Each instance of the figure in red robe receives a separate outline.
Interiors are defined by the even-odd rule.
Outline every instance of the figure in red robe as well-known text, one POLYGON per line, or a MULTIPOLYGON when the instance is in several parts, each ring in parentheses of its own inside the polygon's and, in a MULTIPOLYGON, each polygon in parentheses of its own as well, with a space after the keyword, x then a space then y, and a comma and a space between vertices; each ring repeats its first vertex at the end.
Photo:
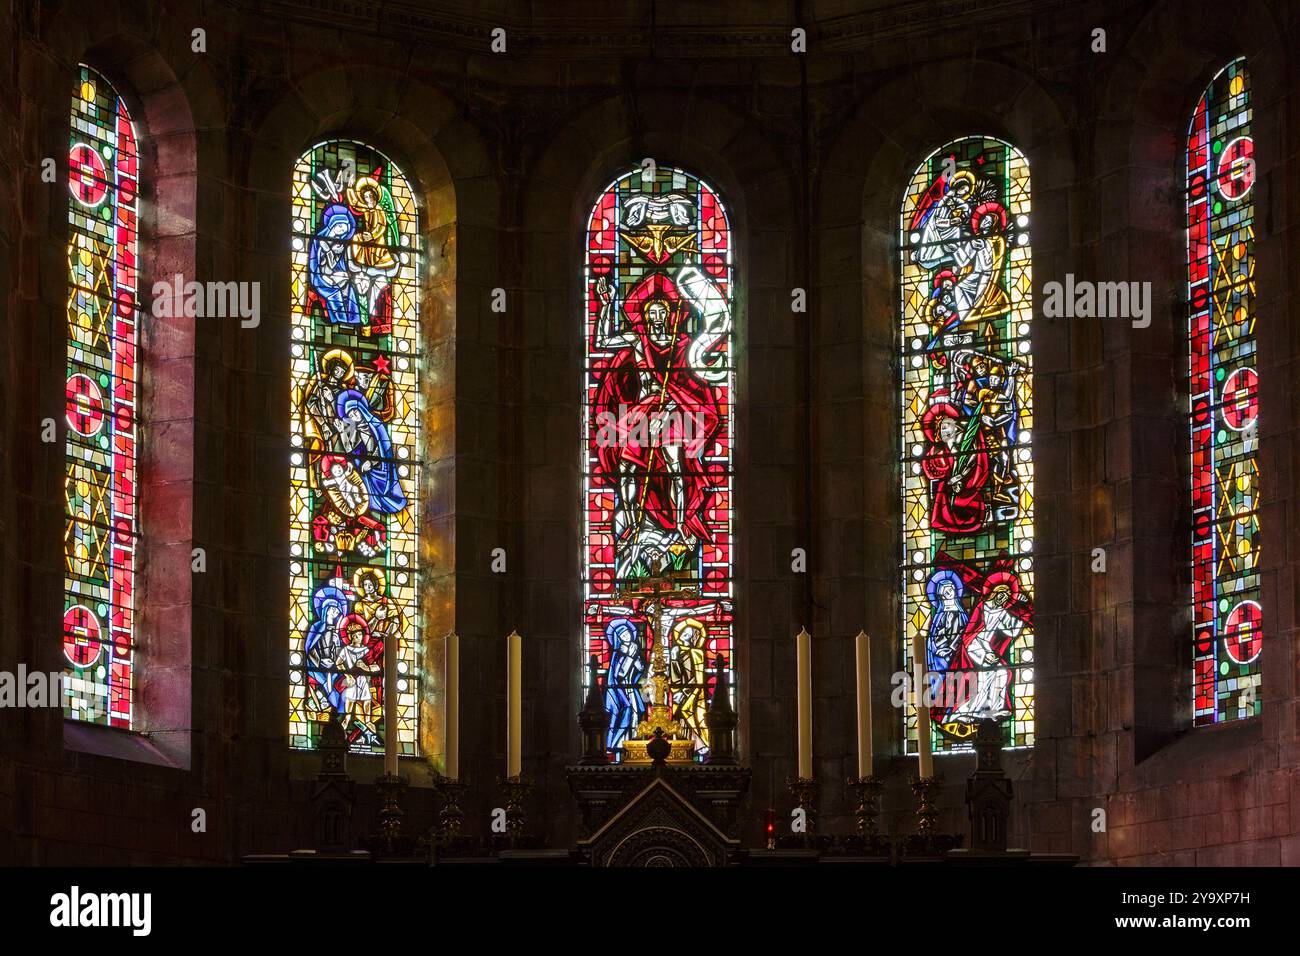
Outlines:
POLYGON ((699 376, 690 361, 690 310, 675 282, 665 274, 653 273, 640 280, 623 303, 624 322, 617 329, 611 291, 601 276, 596 288, 604 304, 596 330, 597 348, 617 350, 604 369, 593 401, 595 482, 616 488, 619 497, 614 519, 617 576, 627 577, 640 558, 650 567, 666 557, 669 548, 678 543, 693 551, 698 542, 713 539, 705 513, 713 488, 726 483, 723 468, 702 458, 713 447, 724 424, 725 408, 720 390, 699 376))
POLYGON ((1016 574, 1006 570, 995 570, 983 582, 983 596, 970 615, 959 646, 951 661, 950 669, 957 672, 973 672, 976 676, 974 687, 961 683, 952 707, 940 719, 940 723, 975 723, 985 717, 1002 720, 1012 715, 1010 651, 1029 621, 1031 612, 1021 593, 1020 583, 1016 574))
POLYGON ((931 503, 930 521, 932 529, 951 534, 971 534, 979 532, 987 523, 986 488, 989 477, 989 463, 983 432, 963 425, 962 415, 943 393, 937 392, 936 397, 923 416, 921 426, 929 444, 921 463, 923 472, 930 481, 931 503))

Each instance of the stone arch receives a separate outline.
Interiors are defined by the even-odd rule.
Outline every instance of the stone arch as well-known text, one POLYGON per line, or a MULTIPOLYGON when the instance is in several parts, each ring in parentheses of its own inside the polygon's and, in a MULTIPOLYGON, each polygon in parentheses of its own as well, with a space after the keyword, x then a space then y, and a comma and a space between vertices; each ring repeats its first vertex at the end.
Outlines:
MULTIPOLYGON (((212 84, 205 73, 178 74, 174 44, 144 28, 111 1, 92 22, 65 8, 41 26, 55 54, 42 62, 41 141, 67 141, 68 107, 78 63, 86 63, 110 81, 130 111, 139 139, 140 181, 139 249, 140 327, 137 353, 141 430, 137 450, 137 479, 140 495, 135 635, 139 655, 135 735, 100 733, 100 727, 68 722, 61 732, 65 748, 188 770, 192 754, 193 640, 193 595, 190 568, 194 513, 195 339, 193 319, 148 315, 151 285, 178 272, 193 275, 199 241, 196 219, 197 147, 193 104, 212 104, 212 84)), ((61 533, 50 531, 48 522, 62 515, 62 476, 44 476, 32 495, 45 506, 28 547, 34 564, 59 570, 43 579, 36 607, 52 607, 56 598, 43 589, 62 589, 61 533)), ((41 621, 25 659, 58 664, 59 625, 42 610, 31 618, 41 621)), ((68 235, 66 191, 41 189, 45 239, 68 235)), ((29 265, 66 284, 65 244, 47 241, 31 247, 29 265)), ((55 334, 31 354, 61 382, 66 339, 55 334)), ((37 307, 41 326, 63 329, 66 292, 50 289, 37 307)), ((38 401, 45 408, 62 406, 43 386, 38 401)), ((56 739, 61 715, 57 708, 49 718, 50 739, 56 739)), ((61 185, 66 183, 66 165, 57 154, 61 185)))
MULTIPOLYGON (((736 250, 733 340, 737 349, 734 572, 736 609, 733 637, 742 748, 764 746, 749 720, 756 698, 793 697, 793 670, 772 666, 772 644, 793 653, 791 644, 760 624, 796 614, 797 593, 771 555, 793 546, 797 487, 786 464, 794 437, 793 411, 778 407, 800 374, 788 296, 794 273, 785 234, 795 220, 793 174, 787 161, 752 121, 714 99, 649 89, 635 97, 609 97, 579 110, 547 142, 530 167, 533 183, 522 209, 523 226, 536 243, 527 261, 524 285, 537 291, 546 324, 525 323, 527 342, 545 356, 530 365, 528 390, 541 392, 548 409, 536 420, 554 496, 547 496, 545 517, 572 542, 573 563, 541 572, 564 602, 551 601, 543 612, 557 645, 555 659, 565 661, 573 676, 570 698, 557 708, 566 716, 579 710, 581 587, 577 585, 582 522, 579 511, 581 339, 583 240, 592 203, 616 175, 648 158, 696 174, 716 189, 726 206, 736 250), (755 437, 779 432, 780 450, 755 437)), ((566 719, 551 749, 558 753, 578 753, 577 725, 566 719)), ((539 546, 529 566, 542 569, 544 549, 539 546)))
POLYGON ((716 866, 715 855, 707 849, 691 834, 679 827, 661 823, 646 826, 627 835, 607 852, 600 864, 609 867, 653 868, 657 867, 700 868, 716 866))
POLYGON ((1122 49, 1101 91, 1095 166, 1119 198, 1127 228, 1115 236, 1112 271, 1137 267, 1152 282, 1153 322, 1143 332, 1118 330, 1114 350, 1124 365, 1116 380, 1115 413, 1123 418, 1121 458, 1132 478, 1131 521, 1120 544, 1134 590, 1110 598, 1128 602, 1117 623, 1115 654, 1097 665, 1126 672, 1124 729, 1117 735, 1119 781, 1099 781, 1098 786, 1125 789, 1146 775, 1156 784, 1195 765, 1202 777, 1237 771, 1245 754, 1258 766, 1269 761, 1278 722, 1293 719, 1295 651, 1284 637, 1295 630, 1285 579, 1285 511, 1296 490, 1285 481, 1286 468, 1269 468, 1288 423, 1294 350, 1288 330, 1295 309, 1290 292, 1286 226, 1298 197, 1285 176, 1285 123, 1276 93, 1286 88, 1290 57, 1282 44, 1282 30, 1269 6, 1251 1, 1228 10, 1199 0, 1191 4, 1158 6, 1146 12, 1122 49), (1263 320, 1257 328, 1261 381, 1261 523, 1265 627, 1262 718, 1215 731, 1236 741, 1215 751, 1179 738, 1191 725, 1191 666, 1189 469, 1186 401, 1187 349, 1185 158, 1187 129, 1194 107, 1213 76, 1237 56, 1245 56, 1254 86, 1252 131, 1258 145, 1259 187, 1255 200, 1257 309, 1263 320), (1189 34, 1181 21, 1205 23, 1209 28, 1189 34))
MULTIPOLYGON (((878 766, 900 753, 901 733, 883 676, 896 672, 900 661, 898 572, 901 534, 898 481, 898 214, 904 190, 919 163, 935 149, 964 135, 994 136, 1016 147, 1028 160, 1035 213, 1031 225, 1034 277, 1065 272, 1077 198, 1071 189, 1076 169, 1075 141, 1062 104, 1021 63, 981 60, 946 61, 929 70, 898 73, 863 97, 827 143, 814 185, 813 214, 819 225, 815 283, 823 314, 814 348, 840 388, 836 407, 847 421, 861 421, 861 430, 835 445, 819 435, 819 453, 838 476, 837 494, 825 502, 822 536, 854 537, 862 550, 853 558, 861 576, 842 576, 827 612, 832 619, 862 620, 871 641, 874 684, 873 748, 878 766)), ((1069 564, 1042 515, 1066 506, 1050 489, 1061 486, 1069 452, 1045 449, 1055 376, 1068 365, 1069 350, 1037 337, 1034 343, 1035 479, 1038 514, 1035 615, 1038 634, 1048 628, 1043 615, 1070 607, 1060 571, 1069 564)), ((1035 748, 1069 719, 1070 696, 1055 700, 1045 664, 1052 651, 1052 639, 1039 637, 1035 748)), ((853 659, 852 632, 836 634, 822 649, 836 661, 853 659)), ((1019 779, 1031 775, 1036 762, 1032 752, 1006 753, 1007 769, 1019 779)), ((953 779, 974 763, 970 755, 941 757, 937 769, 953 779)), ((1028 837, 1027 814, 1018 813, 1016 829, 1028 837)), ((1030 799, 1032 787, 1019 786, 1017 802, 1030 799)), ((856 763, 844 753, 845 774, 856 773, 856 763)))
MULTIPOLYGON (((397 70, 365 64, 372 81, 365 94, 354 88, 346 65, 331 65, 293 74, 285 91, 250 116, 251 140, 234 161, 234 173, 256 190, 257 221, 271 224, 248 239, 263 254, 253 266, 268 293, 263 295, 272 319, 275 354, 287 354, 290 270, 287 237, 290 175, 298 158, 315 144, 330 139, 355 139, 378 149, 401 169, 411 186, 421 213, 420 231, 425 241, 425 267, 419 284, 421 340, 424 362, 421 379, 422 477, 420 496, 422 679, 419 724, 419 753, 438 759, 445 745, 444 679, 445 635, 458 628, 456 595, 457 569, 457 398, 460 385, 457 361, 459 182, 484 174, 485 159, 476 132, 457 117, 454 105, 441 91, 397 70)), ((288 618, 278 610, 268 618, 267 646, 281 646, 288 631, 288 618)), ((288 442, 287 415, 277 416, 273 406, 266 430, 288 442)), ((288 361, 276 387, 287 410, 288 361)), ((294 772, 310 773, 312 762, 295 759, 294 772)), ((288 491, 287 472, 275 480, 288 491)), ((274 471, 281 463, 271 460, 264 466, 274 471)))

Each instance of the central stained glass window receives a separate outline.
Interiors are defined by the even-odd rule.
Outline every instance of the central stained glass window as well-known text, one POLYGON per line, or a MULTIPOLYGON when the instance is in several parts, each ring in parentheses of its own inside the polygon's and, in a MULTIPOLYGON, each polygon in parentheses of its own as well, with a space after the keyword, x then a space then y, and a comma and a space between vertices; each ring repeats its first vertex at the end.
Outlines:
POLYGON ((645 743, 658 727, 673 741, 671 760, 702 760, 710 751, 705 717, 719 665, 729 674, 732 663, 733 526, 732 517, 734 352, 733 337, 733 245, 727 214, 714 189, 682 169, 663 166, 627 171, 604 189, 591 210, 585 245, 583 504, 585 523, 582 562, 585 597, 585 647, 605 681, 605 705, 610 718, 607 747, 610 760, 645 759, 645 743))
POLYGON ((327 722, 339 721, 354 752, 383 752, 386 721, 397 719, 400 754, 417 753, 418 548, 420 357, 418 289, 421 261, 418 207, 406 178, 387 156, 359 142, 329 141, 309 149, 295 164, 292 185, 292 272, 290 456, 290 734, 293 747, 313 748, 327 722), (384 687, 384 658, 398 653, 396 688, 384 687))
MULTIPOLYGON (((903 661, 911 661, 913 643, 921 642, 929 680, 928 699, 933 751, 967 748, 982 717, 1002 721, 1007 747, 1027 747, 1034 743, 1033 606, 1034 501, 1031 444, 1033 422, 1031 341, 1032 311, 1029 168, 1022 153, 994 137, 962 137, 933 153, 914 173, 901 208, 901 460, 903 531, 901 568, 903 661)), ((910 702, 904 713, 907 751, 917 751, 917 714, 910 702)))

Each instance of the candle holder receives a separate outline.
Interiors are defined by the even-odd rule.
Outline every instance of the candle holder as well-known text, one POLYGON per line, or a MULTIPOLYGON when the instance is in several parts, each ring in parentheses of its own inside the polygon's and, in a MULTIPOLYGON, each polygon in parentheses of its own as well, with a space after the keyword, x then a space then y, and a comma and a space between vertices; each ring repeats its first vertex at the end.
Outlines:
POLYGON ((819 785, 814 778, 795 777, 787 779, 787 785, 793 797, 797 808, 804 812, 805 831, 803 835, 803 843, 809 846, 816 831, 817 811, 817 798, 819 794, 819 785))
POLYGON ((926 846, 934 846, 937 830, 937 822, 938 816, 937 799, 942 790, 944 780, 940 774, 925 778, 919 778, 912 782, 912 789, 917 801, 916 813, 917 819, 917 835, 926 846))
POLYGON ((526 781, 522 774, 498 779, 498 785, 505 792, 506 798, 505 813, 506 837, 511 846, 518 844, 524 836, 526 819, 524 808, 524 802, 532 789, 532 785, 526 781))
POLYGON ((434 780, 434 788, 442 803, 435 827, 435 836, 437 844, 445 844, 456 839, 460 834, 464 819, 464 814, 459 805, 460 798, 467 786, 459 780, 438 774, 434 780))
POLYGON ((408 840, 404 837, 402 822, 404 812, 401 806, 401 801, 408 786, 408 778, 395 774, 384 774, 375 779, 375 786, 380 801, 379 830, 378 838, 372 842, 374 851, 384 855, 399 855, 409 851, 408 840))
POLYGON ((847 786, 857 794, 857 806, 855 812, 857 834, 868 848, 875 846, 879 839, 878 824, 879 806, 878 801, 884 782, 873 774, 868 776, 848 779, 847 786))

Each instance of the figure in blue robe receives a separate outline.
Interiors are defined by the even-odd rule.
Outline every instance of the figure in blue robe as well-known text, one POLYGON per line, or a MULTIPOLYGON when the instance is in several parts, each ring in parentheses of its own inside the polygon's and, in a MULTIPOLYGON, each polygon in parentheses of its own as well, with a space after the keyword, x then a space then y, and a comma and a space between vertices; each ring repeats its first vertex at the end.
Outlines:
POLYGON ((370 510, 375 513, 397 514, 407 507, 407 498, 398 477, 391 438, 385 423, 377 417, 364 394, 353 388, 339 392, 336 402, 339 437, 343 450, 351 459, 370 495, 370 510))
POLYGON ((310 243, 308 266, 311 287, 325 301, 328 320, 333 324, 358 325, 362 323, 357 297, 350 272, 348 259, 351 239, 357 229, 353 213, 344 205, 335 203, 324 210, 320 227, 310 243))
POLYGON ((343 643, 337 631, 339 620, 348 613, 348 598, 342 590, 329 584, 317 589, 312 598, 314 619, 305 637, 305 653, 309 668, 308 675, 310 684, 323 690, 331 707, 337 712, 342 709, 342 692, 335 688, 333 667, 343 643))
POLYGON ((927 584, 927 596, 932 607, 927 644, 927 656, 928 670, 933 673, 948 670, 954 652, 964 634, 969 616, 961 602, 965 587, 964 583, 954 571, 943 568, 932 575, 927 584))
POLYGON ((605 705, 610 717, 607 746, 610 751, 617 751, 634 731, 644 712, 644 703, 640 691, 640 685, 645 666, 636 626, 626 618, 615 618, 606 626, 605 639, 611 650, 606 680, 605 705))

